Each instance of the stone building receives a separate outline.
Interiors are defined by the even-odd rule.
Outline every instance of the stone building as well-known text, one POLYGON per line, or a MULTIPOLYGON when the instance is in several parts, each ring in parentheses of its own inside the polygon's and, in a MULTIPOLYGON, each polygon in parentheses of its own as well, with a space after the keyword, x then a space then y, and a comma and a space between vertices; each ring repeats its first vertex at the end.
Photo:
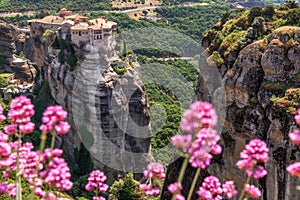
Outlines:
POLYGON ((59 31, 63 38, 65 39, 67 34, 71 35, 71 39, 73 43, 80 42, 88 42, 92 45, 100 45, 103 39, 109 36, 113 36, 115 31, 117 30, 117 23, 109 20, 104 17, 99 18, 90 20, 88 20, 88 17, 82 16, 78 14, 73 14, 72 11, 68 11, 68 10, 64 8, 60 10, 59 16, 55 16, 51 15, 46 17, 42 19, 38 19, 30 20, 28 22, 30 26, 30 33, 31 37, 37 36, 42 34, 45 29, 49 29, 53 31, 59 31))

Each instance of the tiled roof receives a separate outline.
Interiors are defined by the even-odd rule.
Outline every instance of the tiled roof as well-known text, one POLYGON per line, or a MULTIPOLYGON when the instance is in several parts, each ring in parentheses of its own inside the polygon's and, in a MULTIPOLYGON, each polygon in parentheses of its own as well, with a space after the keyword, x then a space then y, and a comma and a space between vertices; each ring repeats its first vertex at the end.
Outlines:
POLYGON ((73 14, 75 15, 71 15, 64 18, 68 19, 88 19, 88 17, 82 16, 78 14, 73 14))
POLYGON ((84 23, 80 23, 76 25, 71 27, 71 30, 88 30, 88 24, 84 23))

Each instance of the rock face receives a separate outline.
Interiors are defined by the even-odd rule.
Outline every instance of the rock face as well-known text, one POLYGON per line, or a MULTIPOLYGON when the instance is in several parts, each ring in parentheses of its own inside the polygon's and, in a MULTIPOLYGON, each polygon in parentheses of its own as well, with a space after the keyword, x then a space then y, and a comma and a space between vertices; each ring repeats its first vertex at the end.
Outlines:
MULTIPOLYGON (((265 166, 268 172, 267 176, 261 180, 253 182, 262 189, 262 195, 261 199, 270 200, 289 200, 300 199, 300 193, 296 191, 295 187, 300 183, 297 179, 290 176, 286 171, 286 166, 291 163, 300 160, 300 152, 288 139, 288 133, 297 128, 293 119, 297 107, 299 107, 299 89, 290 89, 286 91, 287 88, 299 88, 299 74, 300 42, 299 40, 300 28, 296 27, 281 27, 273 32, 265 39, 257 41, 248 45, 239 51, 234 58, 234 64, 223 63, 218 67, 222 75, 226 91, 226 118, 222 133, 222 141, 223 151, 221 157, 216 158, 213 163, 206 172, 217 177, 222 181, 234 179, 240 191, 245 181, 245 173, 238 169, 235 164, 239 158, 239 154, 250 139, 259 138, 266 141, 270 150, 269 154, 270 159, 265 166)), ((172 177, 176 176, 179 170, 178 164, 169 168, 167 177, 172 177)), ((199 92, 198 99, 207 99, 207 95, 199 92)), ((203 85, 199 84, 198 91, 205 91, 203 85)), ((188 186, 192 179, 188 179, 185 184, 188 186)), ((166 199, 167 191, 162 199, 166 199)), ((189 171, 188 174, 193 174, 193 171, 189 171)))
POLYGON ((111 38, 103 42, 103 46, 96 47, 88 44, 78 44, 73 46, 78 59, 77 65, 73 71, 71 71, 69 65, 60 63, 58 57, 60 50, 53 49, 48 52, 42 70, 45 78, 49 83, 52 95, 56 102, 66 108, 70 114, 69 121, 72 123, 73 133, 62 136, 56 144, 62 148, 72 159, 74 147, 79 147, 81 141, 90 152, 93 159, 94 167, 104 169, 109 177, 109 182, 116 178, 116 171, 127 171, 140 172, 139 167, 144 168, 146 163, 146 157, 149 156, 150 142, 150 113, 148 101, 140 76, 138 63, 133 61, 134 68, 130 67, 128 60, 122 61, 117 57, 115 50, 115 44, 111 38), (112 66, 125 66, 126 72, 121 76, 115 72, 112 66), (141 131, 149 136, 146 138, 141 138, 131 134, 141 131), (137 156, 140 154, 144 156, 137 156))
POLYGON ((16 37, 19 33, 16 27, 7 24, 1 21, 0 22, 0 48, 0 56, 6 57, 7 58, 11 58, 12 56, 15 52, 15 45, 14 41, 16 40, 16 37))

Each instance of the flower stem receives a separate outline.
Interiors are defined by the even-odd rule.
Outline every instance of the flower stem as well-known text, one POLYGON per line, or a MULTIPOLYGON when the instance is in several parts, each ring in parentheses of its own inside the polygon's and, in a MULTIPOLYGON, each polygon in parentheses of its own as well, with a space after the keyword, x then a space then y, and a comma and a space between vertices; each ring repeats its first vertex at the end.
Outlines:
POLYGON ((47 137, 47 133, 43 132, 40 138, 41 139, 40 146, 40 153, 42 153, 44 151, 47 137))
POLYGON ((239 200, 242 200, 245 194, 245 188, 246 184, 249 184, 251 177, 249 176, 247 176, 247 178, 246 182, 244 186, 244 188, 240 196, 239 200))
MULTIPOLYGON (((182 165, 179 176, 178 177, 177 183, 181 183, 183 179, 186 169, 188 165, 189 157, 185 157, 185 158, 182 165)), ((172 196, 172 200, 176 199, 175 198, 176 193, 175 192, 172 196)))
POLYGON ((52 134, 51 144, 50 148, 53 149, 54 149, 55 141, 56 135, 57 135, 55 131, 53 131, 52 134))
POLYGON ((22 200, 21 185, 21 180, 20 163, 20 155, 21 139, 21 133, 19 133, 18 135, 17 133, 18 139, 18 144, 17 153, 16 170, 16 200, 22 200))
POLYGON ((201 170, 200 166, 198 169, 197 167, 197 170, 193 179, 193 181, 188 194, 187 200, 190 200, 192 196, 194 189, 196 185, 196 183, 200 174, 201 170))

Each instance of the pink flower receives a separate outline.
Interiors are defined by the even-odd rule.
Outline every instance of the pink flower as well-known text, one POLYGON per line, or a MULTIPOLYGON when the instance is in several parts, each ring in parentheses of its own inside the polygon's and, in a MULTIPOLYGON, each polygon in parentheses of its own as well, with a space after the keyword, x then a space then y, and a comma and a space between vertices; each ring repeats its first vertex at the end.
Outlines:
POLYGON ((170 193, 174 194, 172 193, 180 193, 181 189, 182 191, 182 187, 181 183, 178 183, 177 182, 170 184, 168 187, 168 191, 169 189, 170 193))
POLYGON ((298 109, 296 115, 294 117, 295 120, 298 125, 300 125, 300 109, 298 109))
POLYGON ((222 147, 219 145, 217 144, 213 146, 211 152, 212 154, 217 155, 221 154, 222 152, 222 147))
POLYGON ((247 193, 249 197, 257 199, 258 198, 261 196, 261 191, 258 189, 260 188, 258 188, 253 185, 246 184, 245 188, 245 192, 247 193))
POLYGON ((218 133, 214 129, 208 128, 203 128, 197 133, 195 141, 193 142, 191 146, 188 150, 188 152, 191 156, 189 160, 190 164, 194 167, 196 168, 200 167, 204 169, 210 164, 212 157, 213 156, 209 153, 216 154, 221 153, 222 149, 221 146, 217 145, 217 143, 220 139, 220 137, 218 133))
POLYGON ((17 124, 22 124, 30 122, 30 118, 34 115, 34 107, 30 99, 24 96, 20 96, 13 99, 10 105, 10 109, 8 113, 8 117, 12 120, 11 121, 17 124))
POLYGON ((164 168, 162 164, 155 162, 148 164, 147 169, 148 170, 144 170, 144 173, 143 171, 145 177, 150 178, 155 177, 153 176, 160 178, 164 178, 165 176, 164 172, 164 168))
POLYGON ((197 192, 198 196, 199 194, 200 199, 205 200, 222 200, 221 193, 222 195, 222 191, 221 184, 218 178, 217 178, 213 176, 210 176, 205 178, 203 183, 202 184, 202 185, 197 192))
POLYGON ((300 145, 300 130, 295 130, 292 132, 288 134, 290 135, 288 135, 290 139, 294 144, 299 145, 300 145))
POLYGON ((158 188, 151 188, 147 190, 146 193, 147 196, 156 196, 160 193, 160 189, 158 188))
POLYGON ((35 124, 31 122, 27 122, 27 123, 19 125, 19 128, 22 133, 26 134, 31 133, 34 129, 35 128, 35 124))
POLYGON ((1 159, 6 158, 8 158, 10 156, 11 152, 11 147, 8 143, 2 142, 0 142, 0 157, 1 159))
POLYGON ((150 185, 144 184, 140 184, 140 188, 144 191, 145 191, 147 196, 155 196, 159 194, 160 193, 160 189, 158 188, 153 187, 150 185))
POLYGON ((0 131, 0 142, 7 142, 8 140, 8 135, 3 133, 4 132, 0 131))
POLYGON ((227 181, 222 185, 223 191, 223 193, 229 198, 231 198, 237 195, 238 192, 237 191, 235 188, 234 181, 227 181))
POLYGON ((0 184, 0 195, 2 195, 6 193, 7 189, 8 182, 7 184, 7 182, 3 182, 1 183, 0 184))
POLYGON ((206 128, 215 126, 217 123, 217 115, 215 110, 214 109, 212 104, 208 102, 196 101, 189 106, 189 109, 184 112, 181 122, 181 129, 186 132, 191 133, 198 131, 202 128, 206 128))
POLYGON ((4 121, 6 118, 3 113, 3 108, 1 104, 0 105, 0 122, 4 121))
POLYGON ((290 164, 289 167, 288 165, 286 169, 290 174, 292 176, 298 176, 296 177, 300 178, 300 162, 296 162, 292 164, 290 164))
POLYGON ((175 200, 185 200, 185 197, 180 194, 176 194, 175 196, 175 200))
POLYGON ((248 176, 252 176, 256 179, 258 179, 262 178, 267 175, 267 172, 263 166, 259 166, 257 167, 255 168, 257 169, 248 169, 246 172, 248 176))
POLYGON ((95 170, 91 172, 89 176, 87 185, 85 186, 86 190, 92 192, 90 191, 96 190, 100 192, 106 192, 108 189, 108 185, 103 182, 105 182, 107 178, 103 172, 99 170, 95 170))
POLYGON ((190 134, 185 135, 181 135, 177 134, 179 135, 175 135, 171 137, 171 141, 172 143, 175 147, 186 148, 190 146, 192 138, 192 135, 190 134))
POLYGON ((259 139, 253 139, 246 145, 244 150, 240 153, 240 158, 243 160, 239 160, 236 164, 237 165, 239 169, 246 170, 251 170, 257 163, 258 162, 266 163, 269 159, 268 153, 269 151, 265 142, 259 139))
POLYGON ((71 127, 70 126, 68 122, 64 122, 63 121, 59 122, 59 124, 55 126, 55 129, 58 134, 64 134, 68 133, 71 127))
POLYGON ((14 135, 16 132, 18 127, 19 126, 15 124, 11 124, 4 127, 4 129, 5 133, 9 135, 14 135))
POLYGON ((67 112, 63 110, 64 109, 60 106, 49 106, 45 111, 43 114, 42 120, 43 124, 40 126, 40 130, 47 133, 51 132, 54 127, 58 134, 63 134, 67 133, 70 129, 70 125, 66 122, 62 121, 65 120, 67 116, 67 112))

